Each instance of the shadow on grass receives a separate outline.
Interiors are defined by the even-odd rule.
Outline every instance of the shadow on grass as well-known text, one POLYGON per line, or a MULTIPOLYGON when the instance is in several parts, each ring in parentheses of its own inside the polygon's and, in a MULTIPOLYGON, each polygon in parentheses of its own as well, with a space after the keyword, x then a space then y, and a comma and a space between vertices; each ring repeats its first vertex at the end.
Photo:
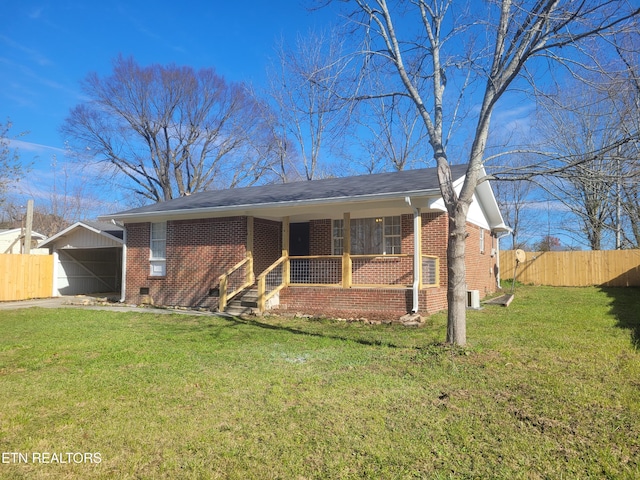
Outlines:
POLYGON ((331 339, 343 342, 351 342, 365 346, 382 347, 397 349, 413 350, 419 352, 437 355, 447 352, 454 354, 465 354, 466 349, 441 342, 435 340, 431 341, 427 341, 420 345, 404 345, 388 341, 377 339, 369 339, 358 336, 336 335, 338 334, 327 332, 309 331, 302 329, 284 325, 279 325, 266 322, 251 318, 233 317, 223 317, 227 320, 233 322, 234 325, 242 324, 270 330, 286 332, 296 335, 303 335, 311 337, 331 339))
MULTIPOLYGON (((361 334, 366 332, 351 330, 354 335, 344 335, 336 334, 335 329, 328 325, 325 331, 318 331, 316 324, 326 320, 314 320, 312 329, 307 330, 302 327, 297 327, 273 323, 256 318, 241 317, 224 314, 215 316, 226 323, 216 325, 192 320, 188 321, 171 322, 163 325, 164 329, 171 328, 173 334, 191 334, 198 331, 205 331, 221 338, 228 329, 244 326, 254 327, 277 332, 284 332, 296 335, 303 335, 308 337, 329 339, 344 342, 351 342, 365 346, 382 347, 397 349, 406 349, 424 352, 437 352, 464 353, 466 349, 453 346, 434 339, 430 341, 426 339, 421 345, 408 345, 389 340, 373 338, 365 338, 361 334)), ((366 330, 373 334, 379 334, 382 330, 366 330)), ((196 317, 200 320, 208 317, 196 317)), ((178 318, 172 315, 171 317, 178 318)))
POLYGON ((640 287, 600 287, 600 290, 606 294, 612 301, 611 306, 611 310, 617 321, 617 327, 630 330, 631 342, 635 349, 640 349, 640 287))
POLYGON ((393 343, 380 340, 373 340, 343 336, 321 332, 313 331, 308 331, 288 326, 281 325, 277 325, 253 319, 234 317, 233 321, 243 324, 271 330, 285 331, 297 335, 303 335, 320 338, 325 338, 348 342, 352 342, 368 346, 382 346, 392 348, 405 348, 393 343))

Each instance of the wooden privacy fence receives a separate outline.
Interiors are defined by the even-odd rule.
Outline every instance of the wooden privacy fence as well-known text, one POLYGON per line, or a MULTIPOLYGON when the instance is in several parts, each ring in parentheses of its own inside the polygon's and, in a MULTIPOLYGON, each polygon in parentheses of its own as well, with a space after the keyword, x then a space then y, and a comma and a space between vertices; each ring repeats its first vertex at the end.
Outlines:
POLYGON ((52 296, 53 280, 53 255, 47 255, 0 254, 0 301, 8 301, 48 297, 52 296))
MULTIPOLYGON (((527 284, 559 286, 589 286, 593 285, 608 286, 640 286, 640 250, 587 251, 539 252, 526 252, 526 260, 518 265, 517 281, 527 284)), ((515 250, 500 251, 500 276, 502 280, 513 278, 515 262, 515 250)))

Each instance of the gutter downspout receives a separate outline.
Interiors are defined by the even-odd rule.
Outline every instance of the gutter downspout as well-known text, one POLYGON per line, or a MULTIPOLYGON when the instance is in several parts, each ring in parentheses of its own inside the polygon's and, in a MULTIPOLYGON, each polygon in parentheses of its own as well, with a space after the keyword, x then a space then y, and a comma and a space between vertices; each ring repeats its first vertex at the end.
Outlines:
POLYGON ((501 235, 496 237, 496 260, 497 274, 496 276, 497 288, 501 290, 502 289, 501 285, 501 281, 500 258, 500 240, 511 234, 513 232, 507 231, 501 235))
POLYGON ((420 210, 412 205, 410 197, 406 196, 405 201, 408 206, 412 208, 413 212, 414 244, 414 256, 413 269, 414 279, 412 287, 412 297, 413 304, 411 312, 415 314, 419 309, 419 274, 421 258, 421 245, 416 240, 417 235, 416 234, 419 228, 420 210))
POLYGON ((110 221, 115 225, 119 226, 123 228, 123 245, 122 249, 121 274, 121 296, 118 303, 124 303, 126 294, 126 269, 127 247, 127 232, 124 224, 120 224, 113 219, 110 221))

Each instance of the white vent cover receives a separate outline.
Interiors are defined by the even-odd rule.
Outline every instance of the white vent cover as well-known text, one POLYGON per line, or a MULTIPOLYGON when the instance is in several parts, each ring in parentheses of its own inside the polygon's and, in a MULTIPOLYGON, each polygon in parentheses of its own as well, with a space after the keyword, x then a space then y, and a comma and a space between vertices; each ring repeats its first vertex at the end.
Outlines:
POLYGON ((467 306, 468 308, 479 309, 480 307, 480 303, 479 290, 468 290, 467 293, 467 306))

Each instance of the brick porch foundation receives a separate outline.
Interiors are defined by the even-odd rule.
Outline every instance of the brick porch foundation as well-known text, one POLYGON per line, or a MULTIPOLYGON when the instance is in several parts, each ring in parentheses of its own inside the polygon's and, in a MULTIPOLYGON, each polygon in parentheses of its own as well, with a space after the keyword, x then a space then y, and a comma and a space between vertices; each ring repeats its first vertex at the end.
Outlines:
MULTIPOLYGON (((344 289, 336 287, 285 287, 280 293, 280 304, 277 310, 284 311, 326 316, 381 318, 396 318, 409 312, 412 308, 412 289, 402 289, 354 288, 344 289)), ((432 288, 423 290, 419 293, 419 311, 424 315, 431 314, 446 309, 446 288, 432 288)))

